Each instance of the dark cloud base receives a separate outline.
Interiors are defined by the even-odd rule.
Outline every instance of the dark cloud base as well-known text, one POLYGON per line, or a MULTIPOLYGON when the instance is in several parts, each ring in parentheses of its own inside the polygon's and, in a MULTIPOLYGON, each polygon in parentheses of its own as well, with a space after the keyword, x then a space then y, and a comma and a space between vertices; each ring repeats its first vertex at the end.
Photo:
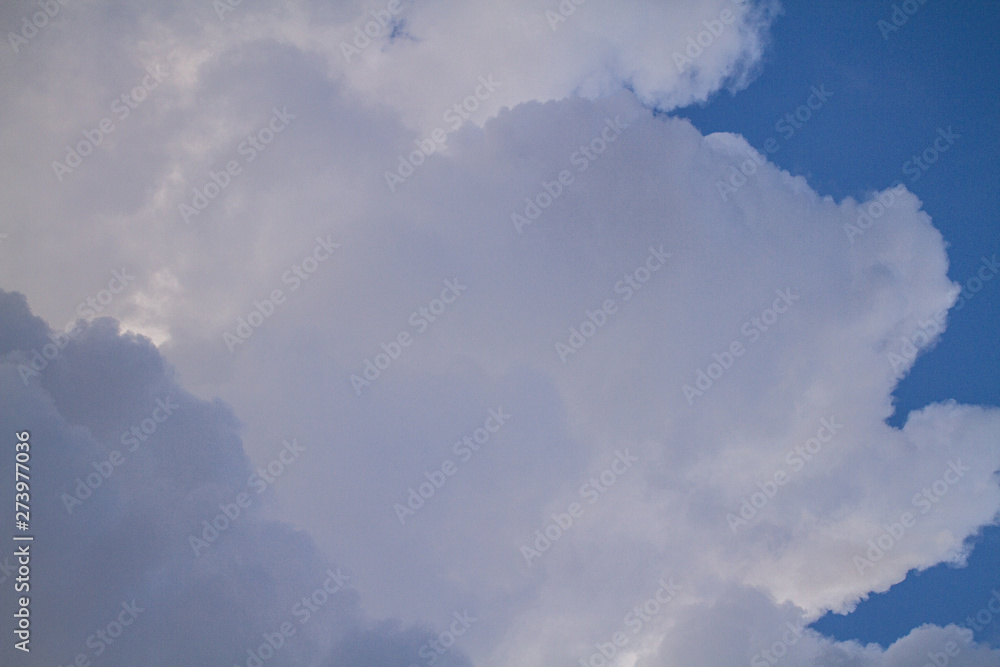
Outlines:
MULTIPOLYGON (((426 664, 420 653, 437 636, 429 629, 367 620, 360 610, 359 595, 350 582, 350 570, 319 551, 309 536, 285 523, 267 519, 269 495, 246 508, 196 558, 190 545, 190 535, 201 535, 206 521, 220 514, 219 504, 231 507, 253 471, 242 445, 239 420, 221 400, 204 401, 183 390, 151 341, 140 336, 120 333, 118 323, 105 317, 85 324, 55 355, 49 326, 31 313, 23 294, 0 291, 0 424, 12 443, 14 432, 31 432, 32 553, 31 572, 32 651, 26 655, 4 640, 0 660, 5 665, 97 664, 130 666, 247 665, 261 664, 378 667, 426 664), (128 434, 168 399, 177 406, 133 452, 128 434), (38 373, 27 373, 36 349, 48 363, 38 373), (347 583, 335 591, 328 572, 346 574, 347 583), (94 489, 77 489, 93 473, 94 489), (78 491, 83 500, 66 504, 78 491)), ((435 664, 458 667, 470 664, 455 646, 435 664)), ((5 618, 12 619, 16 601, 4 594, 0 607, 5 618)), ((4 479, 13 479, 13 456, 4 456, 0 465, 4 479)), ((14 534, 13 516, 3 513, 4 535, 14 534)), ((12 548, 0 556, 0 564, 10 568, 12 548)))

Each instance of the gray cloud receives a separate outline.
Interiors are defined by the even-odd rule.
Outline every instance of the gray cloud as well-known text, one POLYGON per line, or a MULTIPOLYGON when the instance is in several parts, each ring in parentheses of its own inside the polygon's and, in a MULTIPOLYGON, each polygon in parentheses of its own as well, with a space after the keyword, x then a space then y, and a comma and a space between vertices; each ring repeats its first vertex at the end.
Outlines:
MULTIPOLYGON (((328 659, 322 656, 360 656, 347 664, 379 664, 361 657, 392 643, 416 653, 432 632, 367 621, 358 604, 359 595, 353 583, 335 583, 327 572, 346 576, 304 533, 268 517, 273 500, 266 492, 227 525, 200 558, 189 547, 190 534, 202 535, 202 519, 212 519, 241 492, 251 492, 247 482, 253 471, 240 442, 241 424, 222 401, 204 402, 177 385, 170 367, 146 338, 121 334, 115 321, 101 318, 86 326, 26 388, 16 369, 28 361, 26 351, 49 343, 47 326, 29 312, 22 295, 2 291, 0 305, 3 392, 6 397, 0 420, 8 432, 31 430, 32 507, 38 539, 32 543, 32 590, 35 630, 30 664, 71 663, 80 654, 104 664, 246 664, 247 650, 255 650, 287 622, 293 630, 267 664, 306 664, 328 659), (133 426, 153 413, 164 419, 135 452, 122 444, 133 426), (176 406, 170 415, 155 410, 165 396, 176 406), (83 504, 66 503, 64 493, 75 497, 82 483, 83 504), (300 601, 308 596, 316 610, 300 601), (119 618, 129 624, 120 632, 119 618)), ((28 664, 6 641, 2 649, 8 664, 28 664)), ((13 614, 14 599, 5 597, 4 614, 13 614)), ((4 460, 4 471, 13 478, 12 462, 4 460)))

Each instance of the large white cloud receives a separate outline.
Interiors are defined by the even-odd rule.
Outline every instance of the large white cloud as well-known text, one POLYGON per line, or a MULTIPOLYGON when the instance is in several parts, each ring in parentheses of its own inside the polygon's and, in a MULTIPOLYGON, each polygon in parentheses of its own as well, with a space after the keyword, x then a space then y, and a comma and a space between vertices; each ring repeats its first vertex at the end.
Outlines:
MULTIPOLYGON (((917 569, 963 558, 963 541, 998 515, 998 411, 944 402, 911 415, 903 429, 887 427, 897 377, 940 336, 955 295, 942 239, 916 197, 900 188, 872 194, 885 209, 860 235, 851 228, 872 202, 835 201, 768 163, 724 197, 718 186, 753 150, 738 135, 703 136, 686 121, 652 116, 647 105, 675 108, 754 75, 774 7, 719 3, 582 4, 552 31, 544 12, 559 5, 404 2, 394 40, 380 39, 347 61, 340 46, 380 5, 239 5, 220 20, 206 3, 114 17, 78 8, 73 30, 55 21, 2 71, 24 95, 2 101, 4 151, 26 155, 17 171, 6 165, 3 285, 24 292, 55 329, 75 318, 89 297, 131 329, 155 336, 178 381, 147 343, 119 338, 104 320, 26 387, 16 367, 45 343, 43 329, 14 304, 3 337, 6 373, 4 418, 57 422, 66 460, 52 465, 53 491, 84 472, 131 417, 176 381, 200 421, 179 421, 173 454, 120 477, 88 508, 100 529, 68 516, 54 494, 47 510, 81 534, 77 558, 97 569, 105 533, 125 535, 145 520, 148 551, 117 556, 116 591, 145 586, 164 619, 194 603, 208 605, 230 636, 257 637, 289 605, 252 598, 263 581, 292 600, 333 560, 350 570, 358 594, 297 649, 296 664, 424 664, 418 648, 467 609, 478 619, 448 655, 486 665, 577 665, 621 631, 629 638, 620 664, 744 664, 827 609, 845 610, 917 569), (187 535, 205 503, 223 502, 292 438, 308 445, 302 461, 273 483, 277 502, 192 569, 187 535), (90 156, 60 183, 51 166, 158 62, 169 74, 90 156), (503 84, 454 132, 441 115, 491 74, 503 84), (136 39, 66 70, 56 65, 113 28, 136 39), (725 10, 734 16, 680 74, 673 57, 725 10), (398 166, 437 127, 447 128, 447 145, 408 172, 398 166), (647 619, 628 613, 655 597, 663 580, 681 587, 647 619), (186 222, 180 209, 214 180, 226 187, 186 222), (269 314, 245 342, 230 343, 257 304, 269 314), (574 523, 546 549, 536 533, 569 516, 574 523), (400 512, 412 490, 439 486, 412 515, 400 512), (247 134, 282 126, 264 150, 246 149, 247 134), (113 270, 136 276, 105 305, 113 270), (294 541, 296 566, 279 566, 277 553, 294 541), (177 599, 154 594, 156 581, 182 587, 177 599), (367 360, 384 368, 362 384, 367 360), (278 288, 284 297, 272 310, 264 302, 278 288), (367 617, 400 619, 373 626, 367 617)), ((885 651, 801 633, 788 656, 858 665, 903 665, 945 643, 955 629, 921 628, 885 651)), ((148 664, 185 634, 166 630, 131 653, 148 664)), ((997 653, 966 643, 953 664, 997 664, 997 653)), ((94 629, 59 618, 67 652, 94 629)), ((201 656, 229 655, 231 642, 206 640, 201 656)))

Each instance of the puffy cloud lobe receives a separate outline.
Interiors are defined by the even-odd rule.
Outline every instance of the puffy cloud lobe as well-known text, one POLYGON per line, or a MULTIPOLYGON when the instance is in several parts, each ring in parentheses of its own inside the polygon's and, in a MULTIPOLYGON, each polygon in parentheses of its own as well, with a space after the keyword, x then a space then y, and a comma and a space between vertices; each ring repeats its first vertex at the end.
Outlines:
MULTIPOLYGON (((723 591, 712 604, 690 608, 680 621, 676 633, 672 633, 656 648, 660 655, 692 665, 745 664, 762 667, 778 664, 809 665, 841 665, 899 667, 930 664, 976 667, 998 664, 1000 651, 973 642, 970 630, 951 625, 942 628, 930 625, 918 627, 885 649, 873 643, 863 646, 856 642, 835 642, 801 626, 793 606, 776 607, 761 594, 743 589, 723 591), (723 635, 719 628, 727 629, 723 635)), ((653 659, 647 664, 662 664, 653 659)))
POLYGON ((472 119, 480 123, 503 107, 512 107, 523 102, 557 100, 579 93, 591 97, 613 93, 625 83, 646 103, 668 109, 704 100, 723 85, 739 89, 751 81, 766 43, 766 31, 779 9, 776 2, 735 2, 731 0, 606 3, 576 0, 542 3, 522 1, 497 5, 486 2, 459 3, 381 2, 377 0, 340 13, 336 24, 308 25, 292 19, 280 25, 283 38, 305 49, 324 52, 333 75, 343 80, 369 104, 390 105, 410 124, 426 131, 442 125, 442 114, 474 93, 478 77, 492 73, 504 86, 471 112, 472 119))
MULTIPOLYGON (((436 240, 434 253, 469 279, 468 310, 436 328, 434 349, 408 351, 397 376, 383 378, 377 409, 399 416, 409 429, 421 411, 406 388, 445 375, 462 384, 453 354, 492 369, 532 366, 556 389, 593 471, 600 471, 603 444, 613 439, 636 445, 645 464, 630 486, 616 486, 538 564, 545 571, 537 595, 548 603, 521 623, 503 661, 529 663, 557 658, 547 639, 570 618, 590 618, 590 612, 573 613, 572 595, 556 593, 573 580, 586 591, 616 578, 616 554, 662 550, 656 566, 632 571, 632 587, 613 601, 621 610, 669 565, 670 571, 758 587, 812 615, 825 608, 844 609, 870 590, 883 590, 913 569, 945 560, 998 509, 996 490, 982 495, 998 462, 987 443, 998 427, 996 411, 944 404, 916 413, 903 431, 885 426, 896 376, 885 354, 904 332, 954 302, 940 237, 911 194, 900 195, 890 218, 853 247, 843 235, 843 223, 857 217, 857 204, 821 198, 796 179, 769 165, 734 201, 722 202, 713 189, 714 179, 732 167, 733 156, 683 122, 646 119, 633 111, 621 144, 600 158, 523 234, 518 235, 507 214, 561 169, 605 117, 630 110, 619 102, 525 106, 458 137, 452 158, 426 166, 421 187, 402 194, 398 211, 419 211, 412 223, 436 240), (890 551, 874 570, 859 578, 851 558, 912 504, 912 496, 937 479, 954 455, 973 462, 974 470, 898 548, 890 551), (733 544, 724 516, 779 467, 799 474, 768 507, 768 513, 733 544), (551 345, 609 295, 621 300, 621 312, 567 364, 562 364, 551 345), (679 387, 736 339, 748 350, 694 409, 685 402, 679 387), (643 261, 652 242, 674 251, 670 263, 629 302, 613 292, 616 281, 643 261), (785 455, 801 445, 831 416, 844 427, 811 467, 793 471, 785 455), (800 298, 773 327, 744 329, 788 286, 800 298), (579 557, 591 563, 588 575, 559 576, 579 557), (519 159, 520 149, 544 145, 545 161, 519 159), (928 422, 952 435, 928 441, 920 424, 928 422), (495 197, 493 177, 511 185, 508 197, 495 197), (781 559, 769 555, 767 544, 782 542, 781 559), (852 511, 839 524, 832 519, 847 502, 852 511), (630 203, 628 220, 618 214, 623 201, 630 203), (943 542, 940 526, 957 526, 943 542), (801 507, 817 518, 802 522, 801 507), (497 161, 511 165, 497 176, 497 161)), ((579 497, 577 487, 593 473, 574 465, 546 469, 548 500, 532 508, 509 498, 501 525, 487 525, 481 487, 448 486, 458 496, 423 512, 411 537, 473 581, 494 577, 505 582, 517 579, 469 557, 477 531, 484 544, 479 557, 494 566, 493 550, 518 545, 579 497), (466 526, 463 549, 443 552, 438 545, 457 520, 466 526), (510 522, 522 525, 521 534, 508 535, 510 522)), ((398 538, 398 526, 366 524, 387 547, 398 538)), ((404 432, 385 424, 377 430, 389 440, 407 441, 404 432)), ((397 492, 389 485, 366 495, 374 505, 397 492)), ((401 249, 390 262, 405 274, 413 266, 401 249)), ((511 470, 507 490, 535 487, 511 470)), ((406 565, 413 577, 430 563, 413 556, 406 565)), ((521 436, 559 450, 554 441, 530 434, 521 436)), ((614 630, 612 617, 592 641, 614 630)), ((489 495, 491 505, 505 504, 504 495, 489 495)), ((365 494, 361 481, 346 494, 365 494)), ((346 357, 363 358, 364 345, 346 357)), ((404 290, 418 303, 419 290, 404 290)))
MULTIPOLYGON (((401 538, 390 503, 449 454, 450 439, 481 419, 478 403, 539 392, 552 407, 523 420, 525 405, 508 406, 522 428, 479 469, 470 466, 415 518, 394 588, 425 577, 446 561, 449 574, 413 586, 414 599, 394 598, 414 616, 436 594, 442 607, 454 606, 466 591, 512 586, 546 603, 512 625, 514 638, 495 650, 500 662, 527 664, 557 659, 553 629, 590 620, 593 633, 567 634, 567 641, 597 641, 620 625, 625 610, 665 568, 703 582, 695 589, 711 597, 721 582, 758 587, 812 615, 825 608, 845 609, 870 590, 883 590, 907 572, 944 560, 997 511, 995 492, 977 493, 997 464, 986 443, 997 427, 995 411, 941 404, 914 415, 902 432, 885 426, 896 376, 885 354, 905 333, 955 300, 940 236, 911 194, 900 195, 891 212, 857 244, 847 242, 842 225, 857 218, 858 204, 820 198, 798 179, 769 166, 732 201, 721 202, 712 184, 736 162, 733 152, 681 121, 648 119, 626 100, 527 105, 456 137, 452 158, 424 165, 420 184, 365 221, 367 232, 379 240, 397 232, 420 243, 362 244, 354 271, 379 285, 377 301, 331 281, 306 298, 309 320, 293 317, 275 324, 305 342, 309 353, 296 359, 269 347, 249 357, 243 383, 281 367, 320 393, 332 386, 338 402, 323 405, 340 432, 377 448, 354 451, 346 436, 305 489, 321 487, 326 470, 363 470, 332 490, 338 515, 312 510, 312 491, 289 501, 316 533, 365 531, 367 540, 355 552, 392 549, 401 538), (426 255, 471 285, 460 303, 373 386, 373 402, 360 404, 342 380, 372 349, 377 335, 387 341, 405 326, 406 315, 439 288, 438 276, 420 265, 426 255), (604 466, 605 442, 627 442, 641 452, 644 470, 603 496, 528 578, 515 570, 519 544, 580 495, 577 487, 604 466), (859 577, 851 559, 897 517, 870 507, 913 508, 911 497, 940 476, 952 455, 976 461, 977 471, 872 570, 859 577), (835 440, 770 503, 767 514, 733 543, 724 517, 772 473, 831 416, 845 425, 835 440), (534 225, 519 236, 508 215, 570 162, 570 155, 616 114, 630 125, 619 144, 590 165, 534 225), (609 601, 623 612, 600 621, 563 590, 590 590, 619 576, 621 552, 659 553, 649 567, 629 567, 629 587, 609 601), (551 346, 609 295, 620 300, 621 311, 566 365, 551 346), (679 388, 736 339, 748 350, 692 409, 679 388), (674 256, 628 303, 613 287, 661 241, 674 256), (362 309, 359 340, 341 334, 340 315, 319 305, 331 296, 362 309), (750 324, 788 287, 800 298, 772 328, 750 324), (826 520, 847 502, 853 512, 826 532, 800 519, 800 507, 826 520), (343 376, 310 370, 329 347, 334 330, 343 376), (450 405, 467 406, 451 410, 414 398, 414 388, 426 386, 450 405), (381 282, 383 262, 421 284, 381 282), (951 435, 934 440, 924 436, 927 421, 951 435), (572 571, 576 553, 592 564, 587 575, 572 571), (458 524, 464 537, 461 547, 447 548, 458 524), (777 539, 785 545, 778 560, 766 548, 777 539), (541 147, 545 159, 525 156, 527 146, 541 147), (561 417, 553 425, 539 419, 550 410, 561 417), (957 526, 943 542, 939 526, 957 526), (630 216, 622 220, 620 202, 629 202, 630 216), (532 383, 514 378, 530 367, 532 383), (386 469, 373 461, 399 460, 386 469)), ((485 602, 509 613, 511 602, 499 592, 481 593, 485 602)), ((245 397, 249 411, 264 408, 263 398, 245 397)))

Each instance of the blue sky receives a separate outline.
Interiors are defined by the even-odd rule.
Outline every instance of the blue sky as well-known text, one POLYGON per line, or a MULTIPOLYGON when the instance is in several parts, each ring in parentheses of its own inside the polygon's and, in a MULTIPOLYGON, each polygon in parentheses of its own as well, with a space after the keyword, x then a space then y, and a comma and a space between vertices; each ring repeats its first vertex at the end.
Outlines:
MULTIPOLYGON (((948 243, 949 277, 961 284, 973 277, 983 262, 1000 252, 1000 182, 996 170, 1000 131, 1000 2, 945 3, 929 0, 897 30, 880 31, 878 20, 891 20, 894 2, 787 2, 772 31, 772 42, 757 80, 734 96, 720 91, 707 103, 676 111, 704 132, 740 132, 760 151, 768 137, 781 137, 780 148, 769 159, 793 173, 804 175, 813 187, 836 198, 861 198, 872 189, 882 189, 901 179, 919 198, 948 243), (812 86, 825 85, 833 92, 832 99, 787 140, 774 124, 805 101, 812 86), (907 161, 931 143, 940 128, 951 128, 962 137, 917 179, 902 170, 907 161)), ((888 645, 922 623, 960 623, 984 606, 992 587, 1000 586, 1000 544, 997 528, 991 528, 976 543, 968 568, 933 567, 862 603, 852 615, 829 615, 813 626, 834 637, 888 645)), ((1000 318, 1000 281, 992 280, 970 298, 966 306, 949 314, 947 335, 917 363, 895 391, 897 411, 889 423, 900 426, 909 411, 948 398, 974 404, 1000 405, 1000 347, 996 343, 1000 318)), ((996 642, 1000 628, 994 623, 976 638, 996 642)))
MULTIPOLYGON (((0 5, 0 268, 0 431, 31 442, 31 604, 0 594, 0 664, 275 667, 686 667, 835 665, 910 667, 957 648, 949 667, 1000 666, 1000 621, 966 636, 959 625, 990 606, 1000 585, 1000 429, 997 147, 1000 124, 1000 3, 725 0, 440 0, 207 0, 17 1, 0 5), (14 609, 31 606, 31 654, 9 641, 14 609)), ((0 537, 24 531, 3 513, 0 537)), ((13 480, 13 457, 1 456, 0 477, 13 480)), ((8 560, 0 553, 0 586, 10 586, 8 560)))

